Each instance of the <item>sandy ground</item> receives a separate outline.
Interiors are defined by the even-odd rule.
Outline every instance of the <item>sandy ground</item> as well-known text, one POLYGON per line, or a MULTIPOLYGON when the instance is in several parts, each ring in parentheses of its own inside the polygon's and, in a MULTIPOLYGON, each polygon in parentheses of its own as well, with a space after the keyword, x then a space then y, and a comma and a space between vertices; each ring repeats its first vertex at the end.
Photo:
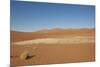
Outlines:
POLYGON ((93 43, 89 43, 85 44, 85 43, 83 44, 75 44, 77 45, 73 44, 69 45, 65 44, 61 45, 55 44, 51 45, 47 44, 49 45, 45 44, 44 46, 44 44, 40 45, 25 45, 27 46, 21 45, 14 45, 11 50, 11 54, 13 57, 11 59, 11 65, 30 65, 45 64, 49 64, 60 63, 79 62, 94 61, 95 59, 95 47, 94 49, 95 45, 93 43), (19 58, 20 54, 24 52, 25 51, 29 51, 32 55, 33 53, 33 57, 30 58, 26 60, 23 60, 19 58))
POLYGON ((69 37, 57 38, 44 38, 38 39, 28 40, 17 42, 12 43, 12 44, 17 45, 25 45, 38 44, 52 44, 50 45, 55 44, 75 44, 88 43, 94 43, 94 37, 90 36, 77 36, 73 37, 69 37))
POLYGON ((56 32, 54 29, 52 33, 52 31, 46 32, 38 32, 32 33, 34 32, 29 33, 21 32, 11 32, 11 66, 27 65, 31 65, 46 64, 50 64, 63 63, 82 62, 95 61, 95 48, 94 29, 90 29, 88 30, 71 30, 71 31, 69 30, 65 31, 65 30, 61 32, 57 30, 56 32), (20 55, 24 52, 27 51, 32 55, 32 56, 25 60, 20 59, 20 55))

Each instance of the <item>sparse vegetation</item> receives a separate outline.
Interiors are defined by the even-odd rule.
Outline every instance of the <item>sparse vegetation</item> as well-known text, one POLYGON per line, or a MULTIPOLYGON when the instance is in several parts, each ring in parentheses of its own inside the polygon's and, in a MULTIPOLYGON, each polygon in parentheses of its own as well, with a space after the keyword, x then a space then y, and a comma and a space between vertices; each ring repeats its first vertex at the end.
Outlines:
POLYGON ((22 54, 21 52, 20 59, 25 60, 28 58, 29 52, 28 51, 24 51, 22 54))

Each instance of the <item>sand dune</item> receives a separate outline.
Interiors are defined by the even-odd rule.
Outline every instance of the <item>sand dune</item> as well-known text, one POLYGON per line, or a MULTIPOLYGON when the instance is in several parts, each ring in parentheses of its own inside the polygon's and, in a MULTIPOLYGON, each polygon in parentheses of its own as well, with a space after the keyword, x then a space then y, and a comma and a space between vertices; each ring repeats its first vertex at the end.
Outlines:
POLYGON ((84 36, 82 37, 87 36, 94 36, 95 30, 93 29, 86 29, 82 28, 84 29, 55 29, 47 30, 43 30, 32 32, 23 32, 11 31, 11 42, 15 42, 29 40, 37 39, 44 38, 54 38, 63 37, 67 37, 72 36, 70 37, 79 36, 84 36))

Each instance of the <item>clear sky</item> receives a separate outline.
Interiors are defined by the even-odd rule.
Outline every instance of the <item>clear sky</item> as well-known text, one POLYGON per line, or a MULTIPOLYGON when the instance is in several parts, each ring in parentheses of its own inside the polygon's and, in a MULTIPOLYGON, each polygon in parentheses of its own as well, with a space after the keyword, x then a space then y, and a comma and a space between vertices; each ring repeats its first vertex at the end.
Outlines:
POLYGON ((64 4, 52 4, 48 3, 32 2, 16 1, 12 1, 11 4, 11 30, 16 31, 20 31, 29 32, 38 30, 48 28, 48 29, 55 28, 94 28, 95 24, 95 8, 94 6, 86 5, 80 5, 64 4))

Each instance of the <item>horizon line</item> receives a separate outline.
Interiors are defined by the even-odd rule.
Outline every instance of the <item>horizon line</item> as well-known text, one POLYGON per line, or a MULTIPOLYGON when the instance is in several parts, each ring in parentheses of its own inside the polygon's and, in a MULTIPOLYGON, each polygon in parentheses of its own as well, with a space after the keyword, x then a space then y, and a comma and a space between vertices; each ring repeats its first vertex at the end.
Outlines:
POLYGON ((15 30, 9 30, 12 32, 38 32, 44 30, 51 30, 58 29, 67 30, 71 29, 69 30, 76 29, 95 29, 95 27, 90 27, 92 28, 46 28, 38 30, 28 31, 23 31, 19 30, 21 31, 15 30))

